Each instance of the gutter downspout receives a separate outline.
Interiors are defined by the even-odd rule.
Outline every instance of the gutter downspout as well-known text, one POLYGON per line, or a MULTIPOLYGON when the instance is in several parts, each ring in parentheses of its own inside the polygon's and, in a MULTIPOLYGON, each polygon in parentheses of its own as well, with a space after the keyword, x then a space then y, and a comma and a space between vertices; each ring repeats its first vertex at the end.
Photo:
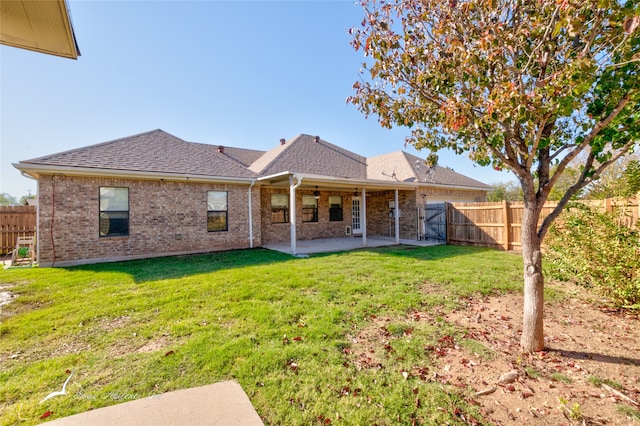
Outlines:
POLYGON ((297 246, 296 223, 296 190, 302 183, 302 178, 297 175, 293 175, 289 177, 290 185, 290 232, 291 252, 293 256, 297 256, 297 246), (294 180, 298 182, 294 184, 294 180))
POLYGON ((249 231, 249 238, 250 248, 254 248, 253 226, 252 213, 252 189, 256 182, 255 180, 252 180, 250 186, 249 184, 248 193, 248 205, 249 215, 248 219, 249 231))
POLYGON ((395 230, 395 243, 398 244, 400 243, 400 238, 399 231, 400 233, 399 221, 400 211, 398 201, 398 189, 394 189, 394 202, 395 210, 394 208, 395 230))

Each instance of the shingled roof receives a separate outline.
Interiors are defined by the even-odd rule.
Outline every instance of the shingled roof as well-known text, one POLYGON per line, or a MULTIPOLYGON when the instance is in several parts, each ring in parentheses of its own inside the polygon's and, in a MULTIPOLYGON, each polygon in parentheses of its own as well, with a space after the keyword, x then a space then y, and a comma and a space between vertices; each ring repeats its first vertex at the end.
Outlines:
POLYGON ((325 141, 316 136, 302 134, 267 152, 248 168, 254 172, 266 176, 286 171, 344 178, 366 178, 366 158, 325 141))
POLYGON ((481 189, 491 189, 491 186, 485 184, 456 172, 448 168, 437 166, 432 171, 425 165, 425 160, 402 151, 397 151, 391 153, 369 158, 367 160, 367 178, 378 180, 386 180, 404 182, 410 182, 469 187, 481 189))
POLYGON ((256 174, 239 164, 237 160, 232 160, 218 150, 218 146, 188 142, 158 129, 149 132, 68 151, 23 161, 20 164, 29 164, 49 166, 57 166, 143 172, 248 178, 255 177, 256 174))
POLYGON ((273 175, 285 172, 340 178, 458 186, 487 190, 491 187, 447 168, 437 167, 430 171, 419 157, 400 151, 369 158, 364 157, 325 141, 316 136, 302 134, 268 151, 264 151, 189 142, 158 129, 152 131, 110 141, 20 162, 18 168, 27 170, 30 166, 76 168, 82 173, 89 169, 116 172, 135 172, 200 176, 207 179, 224 178, 248 179, 273 175))

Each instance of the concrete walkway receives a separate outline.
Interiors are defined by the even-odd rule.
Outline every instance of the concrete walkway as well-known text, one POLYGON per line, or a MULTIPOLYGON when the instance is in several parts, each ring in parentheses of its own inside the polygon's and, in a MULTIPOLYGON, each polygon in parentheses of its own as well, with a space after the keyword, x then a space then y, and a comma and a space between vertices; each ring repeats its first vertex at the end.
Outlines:
MULTIPOLYGON (((396 245, 394 237, 376 236, 368 236, 366 247, 363 244, 362 236, 355 237, 333 238, 306 240, 298 240, 296 243, 296 249, 297 255, 306 255, 320 253, 345 251, 366 248, 371 248, 396 245)), ((281 252, 291 254, 291 245, 289 241, 284 243, 276 243, 263 245, 264 248, 281 252)), ((439 245, 441 243, 433 241, 420 241, 416 240, 400 239, 400 244, 406 245, 425 246, 439 245)))
POLYGON ((166 393, 147 398, 137 400, 94 410, 49 422, 48 425, 63 426, 138 426, 151 425, 155 426, 206 425, 233 426, 265 426, 240 385, 234 381, 226 381, 209 385, 166 393))

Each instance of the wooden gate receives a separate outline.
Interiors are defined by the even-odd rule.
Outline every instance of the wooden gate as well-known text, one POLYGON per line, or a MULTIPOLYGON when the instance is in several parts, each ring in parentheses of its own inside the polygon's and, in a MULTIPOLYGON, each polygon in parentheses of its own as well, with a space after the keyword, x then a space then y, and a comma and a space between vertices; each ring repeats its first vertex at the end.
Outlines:
POLYGON ((424 225, 424 240, 434 240, 446 243, 447 241, 446 203, 439 203, 437 204, 428 204, 425 206, 424 225))

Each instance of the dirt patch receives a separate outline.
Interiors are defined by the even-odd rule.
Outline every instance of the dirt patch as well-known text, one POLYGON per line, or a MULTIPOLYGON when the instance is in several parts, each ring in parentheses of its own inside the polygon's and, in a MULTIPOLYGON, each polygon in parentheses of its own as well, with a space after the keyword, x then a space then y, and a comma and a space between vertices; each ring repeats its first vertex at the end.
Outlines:
POLYGON ((137 353, 149 353, 157 351, 167 347, 173 342, 168 335, 163 335, 158 338, 150 340, 141 345, 139 341, 135 338, 127 339, 123 339, 109 348, 109 355, 115 357, 123 356, 128 354, 137 353))
POLYGON ((640 400, 640 321, 638 316, 601 307, 588 301, 575 297, 545 306, 545 338, 547 350, 532 354, 522 353, 519 346, 523 296, 518 294, 467 300, 464 307, 447 315, 445 319, 467 331, 466 338, 480 343, 490 349, 489 355, 476 353, 455 343, 448 345, 437 358, 444 378, 455 384, 468 387, 473 401, 481 406, 486 419, 498 424, 526 423, 531 424, 614 424, 619 425, 640 424, 640 408, 637 404, 640 400), (506 373, 511 373, 511 377, 504 377, 500 379, 506 373))
MULTIPOLYGON (((407 321, 435 321, 436 316, 457 327, 462 332, 455 336, 443 336, 432 346, 424 348, 436 365, 424 371, 412 371, 407 373, 428 381, 436 381, 457 387, 470 403, 479 406, 485 420, 497 425, 518 424, 551 425, 640 425, 640 317, 636 315, 609 309, 599 304, 576 296, 545 305, 545 336, 547 350, 532 354, 523 353, 519 345, 523 301, 521 293, 488 297, 465 299, 461 308, 447 314, 414 312, 407 321)), ((372 318, 370 326, 349 338, 351 342, 344 352, 358 368, 381 368, 385 350, 395 337, 390 335, 388 326, 392 321, 388 318, 372 318)))
POLYGON ((98 323, 100 328, 105 331, 111 331, 123 327, 131 322, 131 316, 122 316, 111 319, 109 318, 99 318, 98 323))

